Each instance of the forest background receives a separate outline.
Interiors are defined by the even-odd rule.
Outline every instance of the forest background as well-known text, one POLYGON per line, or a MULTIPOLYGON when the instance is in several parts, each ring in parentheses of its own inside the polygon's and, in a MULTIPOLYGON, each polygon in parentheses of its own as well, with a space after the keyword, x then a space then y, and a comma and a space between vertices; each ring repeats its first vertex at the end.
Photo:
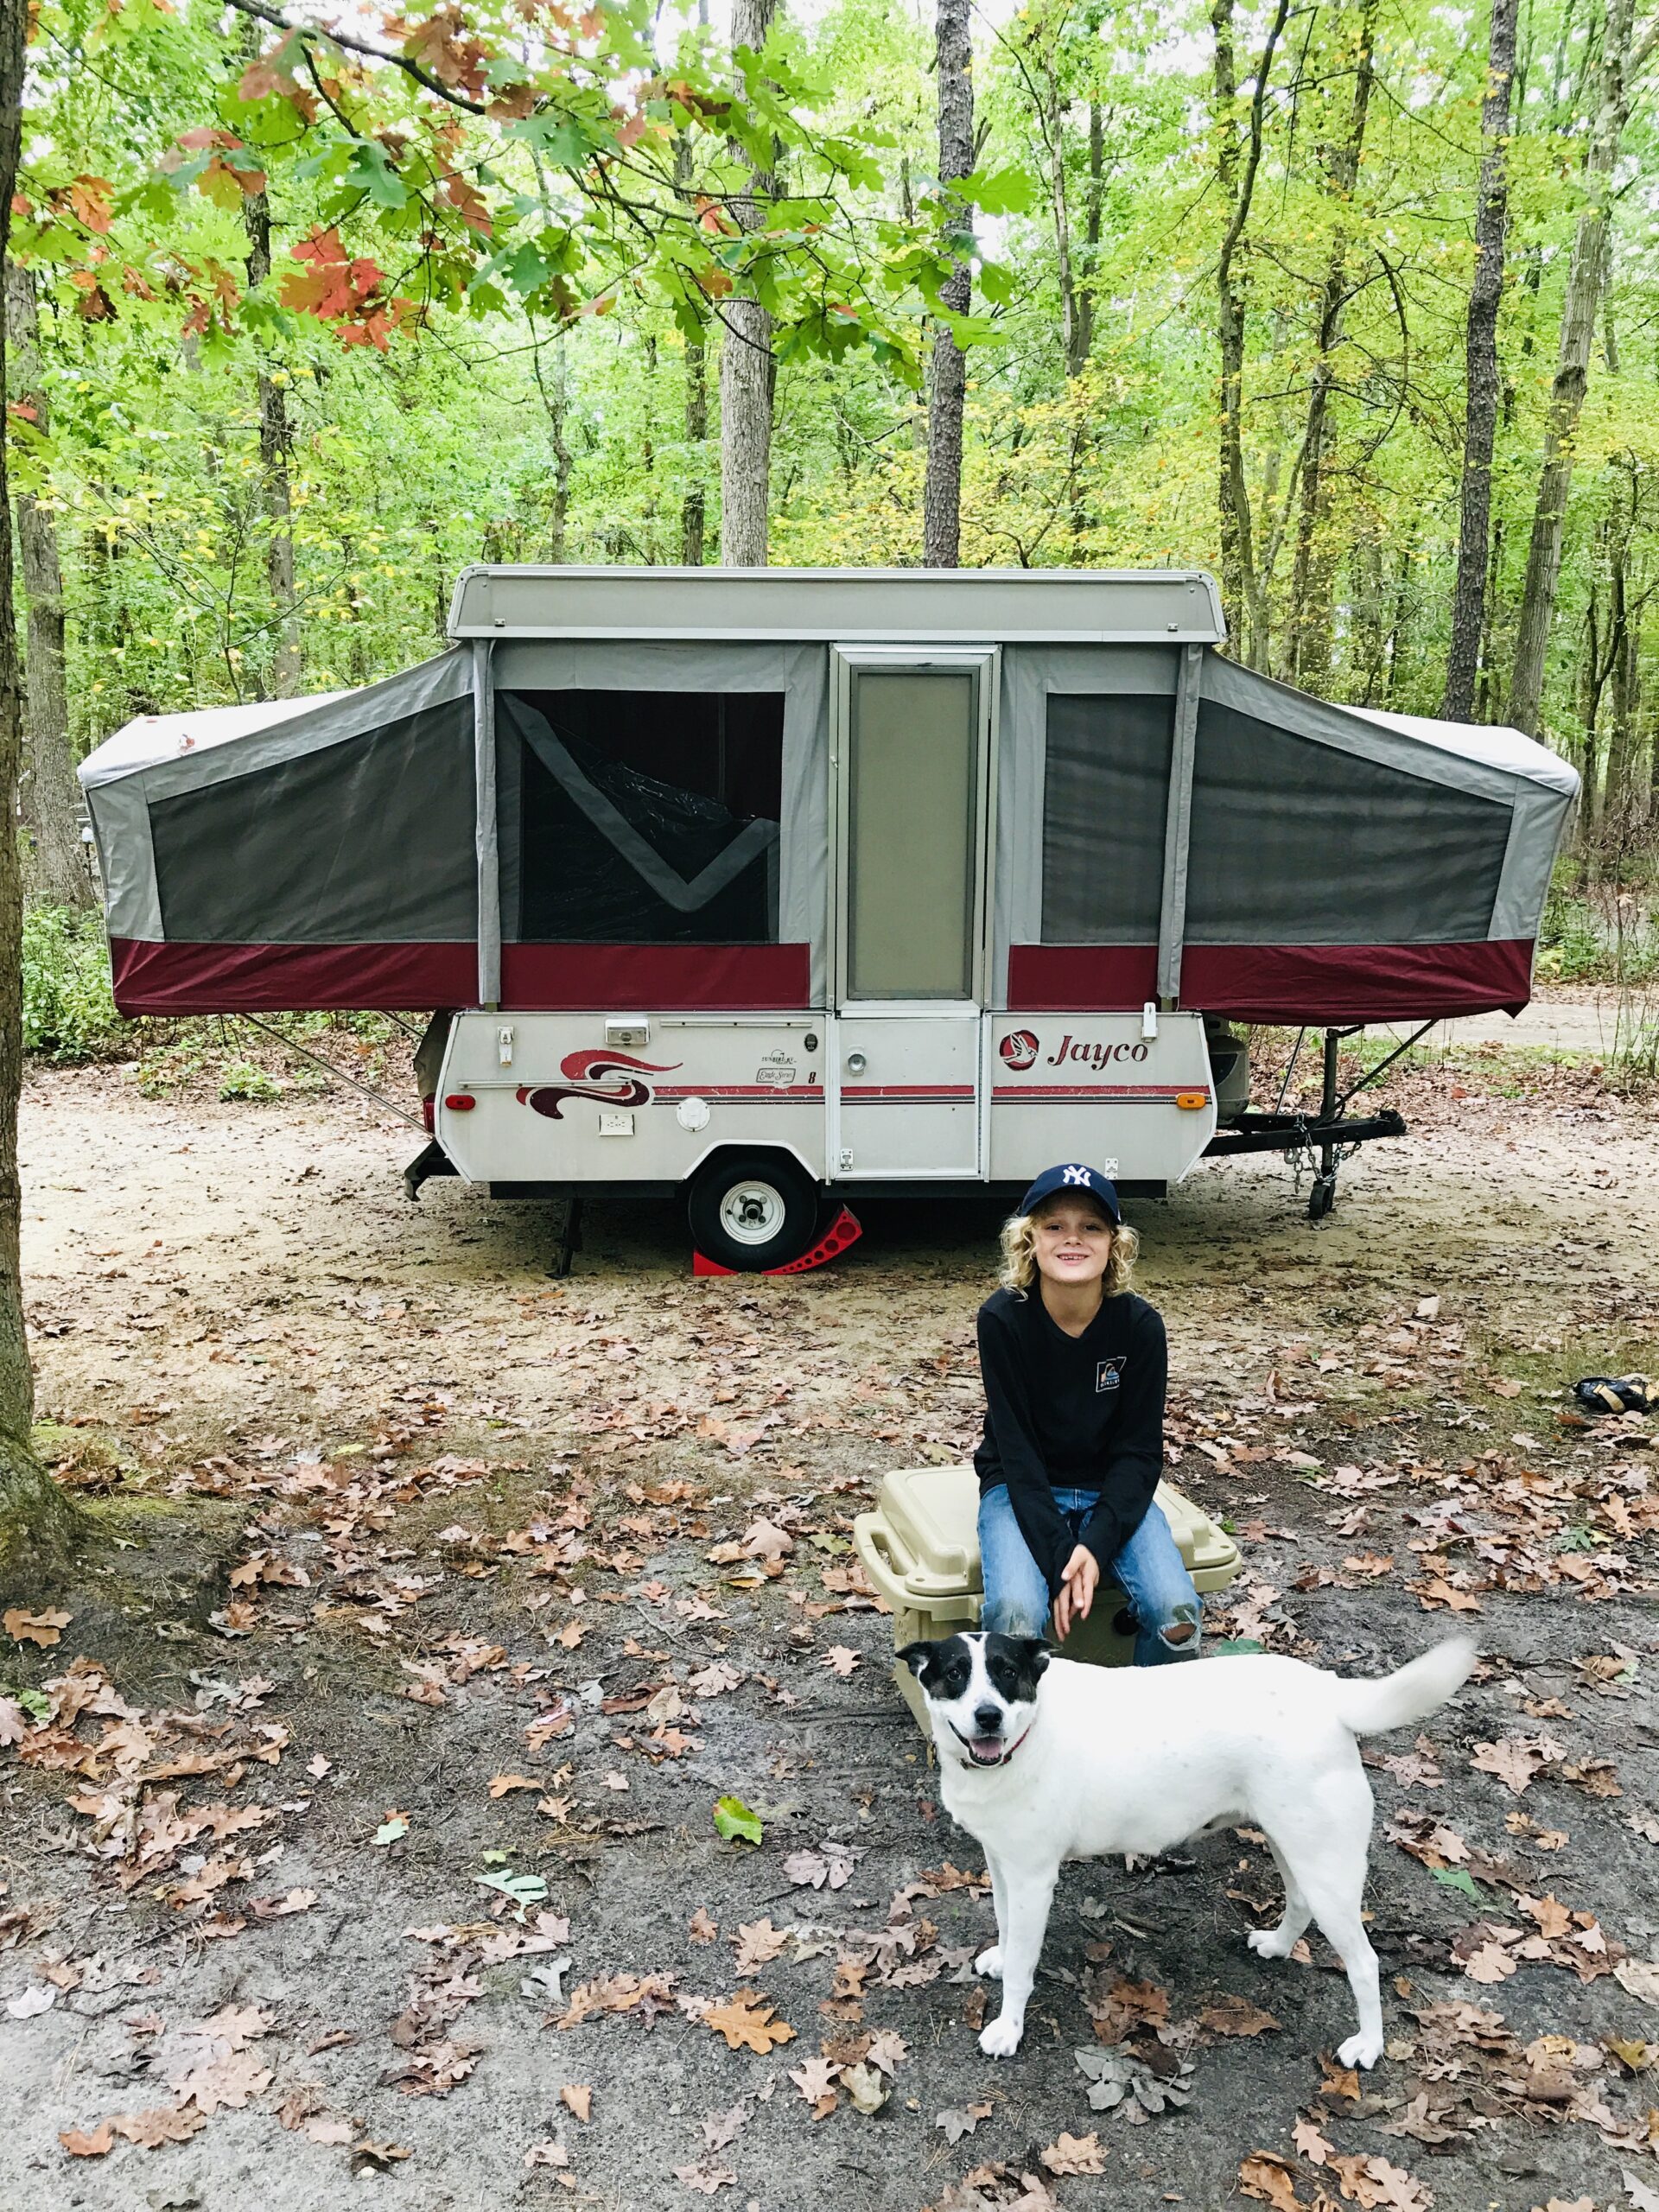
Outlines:
MULTIPOLYGON (((1140 0, 1033 0, 1025 9, 741 1, 728 20, 627 0, 582 14, 554 0, 336 16, 337 42, 260 0, 41 0, 31 17, 8 285, 10 441, 24 687, 25 876, 48 910, 89 903, 72 764, 133 714, 365 683, 437 650, 455 573, 469 561, 1207 566, 1222 575, 1235 653, 1335 699, 1522 724, 1572 758, 1586 779, 1573 876, 1611 887, 1613 933, 1645 913, 1654 808, 1659 335, 1651 101, 1653 35, 1624 0, 1497 0, 1490 11, 1393 0, 1150 8, 1140 0)), ((1595 921, 1567 918, 1580 962, 1598 956, 1595 921)))

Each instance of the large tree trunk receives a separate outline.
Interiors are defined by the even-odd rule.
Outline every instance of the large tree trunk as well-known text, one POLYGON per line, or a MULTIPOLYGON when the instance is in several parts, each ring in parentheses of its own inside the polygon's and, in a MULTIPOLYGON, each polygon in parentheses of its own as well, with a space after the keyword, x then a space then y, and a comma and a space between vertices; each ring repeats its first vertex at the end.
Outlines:
MULTIPOLYGON (((928 567, 955 568, 959 563, 961 480, 965 395, 965 358, 948 327, 936 334, 932 353, 924 503, 924 561, 928 567)), ((973 167, 973 102, 969 0, 938 0, 936 22, 939 178, 945 188, 970 174, 973 167)), ((971 304, 971 269, 966 259, 958 261, 941 292, 950 311, 965 316, 971 304)), ((967 209, 953 200, 956 221, 965 230, 969 219, 967 209)))
MULTIPOLYGON (((766 566, 768 557, 768 521, 773 368, 772 315, 757 300, 735 295, 728 296, 724 315, 726 334, 721 360, 721 561, 726 566, 766 566)), ((731 43, 759 52, 773 17, 776 0, 733 0, 731 43)), ((765 223, 765 201, 774 188, 770 173, 751 172, 751 189, 734 198, 730 210, 743 231, 754 232, 765 223)))
POLYGON ((1317 345, 1303 446, 1300 512, 1292 581, 1288 669, 1290 681, 1318 691, 1329 676, 1336 555, 1324 526, 1329 502, 1329 448, 1332 437, 1330 403, 1347 297, 1348 238, 1345 213, 1357 188, 1374 72, 1374 37, 1378 0, 1363 0, 1359 18, 1353 87, 1346 135, 1328 157, 1330 194, 1338 207, 1335 233, 1319 302, 1317 345))
MULTIPOLYGON (((94 895, 79 822, 80 798, 68 728, 62 569, 54 518, 32 493, 19 491, 15 507, 27 617, 23 706, 24 755, 19 797, 25 838, 28 894, 35 900, 73 908, 91 907, 94 895)), ((32 272, 14 262, 5 270, 6 316, 18 401, 43 439, 51 429, 41 360, 36 290, 32 272)))
MULTIPOLYGON (((21 1196, 17 1150, 17 1121, 22 1067, 21 1009, 22 890, 17 837, 0 835, 0 1586, 25 1589, 26 1577, 48 1567, 68 1549, 78 1519, 65 1495, 41 1468, 32 1452, 33 1377, 25 1332, 19 1250, 21 1196)), ((29 0, 0 0, 0 256, 7 248, 17 173, 29 0)), ((10 530, 0 529, 0 806, 8 823, 13 817, 21 765, 22 728, 10 530)), ((0 437, 0 514, 10 511, 7 442, 0 437)), ((5 390, 5 289, 0 286, 0 392, 5 390)))
POLYGON ((1242 415, 1246 334, 1245 283, 1239 254, 1262 153, 1266 92, 1273 57, 1289 12, 1290 0, 1279 0, 1256 75, 1246 138, 1241 145, 1235 117, 1238 85, 1234 36, 1234 0, 1212 0, 1211 22, 1214 33, 1213 120, 1217 143, 1217 175, 1226 225, 1217 264, 1217 335, 1220 360, 1220 445, 1218 485, 1224 602, 1236 650, 1251 666, 1265 670, 1268 648, 1268 608, 1255 565, 1250 502, 1243 457, 1242 415))
MULTIPOLYGON (((262 477, 262 500, 270 530, 266 556, 266 571, 275 639, 270 666, 270 688, 275 697, 293 697, 299 689, 302 662, 296 594, 289 471, 292 436, 284 388, 262 364, 257 373, 262 477)), ((264 191, 244 199, 243 213, 249 245, 247 268, 251 290, 266 281, 271 270, 270 215, 268 194, 264 191)), ((257 46, 258 30, 251 16, 244 19, 251 46, 257 46)))
POLYGON ((1440 711, 1445 718, 1469 721, 1473 711, 1491 562, 1491 468, 1499 397, 1497 329, 1503 283, 1508 200, 1507 146, 1516 56, 1517 0, 1492 0, 1486 86, 1482 113, 1483 154, 1478 181, 1475 229, 1476 260, 1467 313, 1465 337, 1465 425, 1457 569, 1452 600, 1446 676, 1440 711))
POLYGON ((1509 703, 1509 721, 1529 734, 1535 734, 1541 713, 1548 640, 1556 597, 1576 434, 1586 393, 1590 352, 1602 296, 1607 259, 1610 185, 1627 115, 1632 0, 1607 0, 1599 79, 1598 107, 1585 164, 1586 200, 1577 224, 1567 282, 1555 372, 1546 424, 1543 458, 1518 623, 1509 703))

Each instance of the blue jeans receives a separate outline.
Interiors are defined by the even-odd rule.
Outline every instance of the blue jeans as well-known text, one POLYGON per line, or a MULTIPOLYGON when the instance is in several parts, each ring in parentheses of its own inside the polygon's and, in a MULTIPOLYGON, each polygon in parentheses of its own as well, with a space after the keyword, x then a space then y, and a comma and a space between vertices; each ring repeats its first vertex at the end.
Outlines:
MULTIPOLYGON (((1136 1623, 1134 1663, 1143 1667, 1197 1657, 1201 1630, 1201 1602, 1160 1507, 1154 1503, 1102 1578, 1102 1590, 1113 1582, 1125 1592, 1136 1623), (1192 1631, 1181 1641, 1168 1642, 1168 1631, 1184 1625, 1192 1631)), ((981 1497, 977 1519, 983 1592, 982 1626, 988 1630, 1018 1636, 1040 1636, 1052 1630, 1052 1604, 1046 1578, 1024 1541, 1006 1485, 997 1485, 981 1497)), ((1063 1488, 1053 1492, 1054 1501, 1074 1538, 1078 1539, 1098 1500, 1098 1492, 1063 1488)))

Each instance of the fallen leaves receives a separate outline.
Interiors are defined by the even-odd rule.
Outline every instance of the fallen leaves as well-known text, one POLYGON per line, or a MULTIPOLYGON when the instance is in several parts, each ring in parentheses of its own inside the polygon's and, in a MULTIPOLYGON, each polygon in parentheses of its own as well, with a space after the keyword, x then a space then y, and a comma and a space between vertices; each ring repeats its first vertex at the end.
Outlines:
POLYGON ((1251 2037, 1280 2029, 1280 2023, 1274 2016, 1241 1996, 1225 1995, 1199 2012, 1199 2024, 1210 2033, 1226 2037, 1251 2037))
POLYGON ((763 1841, 764 1829, 760 1819, 747 1804, 734 1796, 728 1795, 717 1799, 712 1817, 716 1833, 727 1840, 740 1840, 758 1847, 763 1841))
POLYGON ((936 2114, 933 2126, 945 2133, 947 2143, 953 2146, 965 2136, 973 2133, 986 2118, 990 2116, 992 2107, 988 2101, 970 2105, 947 2108, 936 2114))
POLYGON ((101 2121, 90 2131, 73 2129, 60 2132, 59 2139, 71 2156, 79 2158, 106 2156, 118 2137, 148 2150, 188 2140, 207 2123, 204 2111, 158 2106, 131 2114, 115 2114, 101 2121))
POLYGON ((60 1643, 62 1629, 70 1624, 73 1615, 65 1611, 45 1611, 31 1612, 23 1607, 7 1610, 1 1617, 6 1633, 16 1642, 29 1642, 42 1647, 49 1647, 60 1643))
POLYGON ((756 1991, 744 1989, 723 2004, 711 2007, 703 2016, 704 2024, 724 2037, 730 2050, 746 2049, 761 2056, 768 2056, 774 2046, 795 2039, 796 2031, 785 2022, 774 2018, 774 2007, 756 1991))
POLYGON ((793 1931, 776 1929, 768 1916, 751 1923, 741 1924, 731 1939, 734 1949, 738 1973, 746 1975, 776 1960, 787 1947, 793 1931))
POLYGON ((1056 2176, 1097 2175, 1105 2172, 1104 2155, 1096 2132, 1082 2138, 1062 2132, 1055 2142, 1039 2152, 1040 2164, 1056 2176))
POLYGON ((1550 1738, 1511 1736, 1491 1742, 1478 1744, 1469 1761, 1474 1770, 1492 1775, 1516 1796, 1523 1792, 1546 1766, 1563 1761, 1566 1756, 1565 1748, 1550 1738))

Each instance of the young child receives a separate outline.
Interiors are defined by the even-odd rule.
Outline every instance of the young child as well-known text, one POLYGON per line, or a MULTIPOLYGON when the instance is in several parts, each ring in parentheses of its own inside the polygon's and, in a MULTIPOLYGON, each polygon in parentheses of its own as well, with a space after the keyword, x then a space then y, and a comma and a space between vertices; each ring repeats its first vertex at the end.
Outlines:
POLYGON ((1165 1327, 1158 1311, 1128 1288, 1140 1238, 1122 1220, 1115 1185, 1094 1169, 1071 1162, 1040 1173, 1003 1230, 1001 1286, 980 1309, 976 1328, 988 1412, 976 1462, 982 1488, 978 1519, 986 1630, 1063 1640, 1075 1623, 1087 1618, 1103 1576, 1126 1592, 1135 1624, 1135 1663, 1150 1665, 1196 1657, 1200 1640, 1201 1603, 1154 1493, 1160 1475, 1167 1358, 1165 1327))

